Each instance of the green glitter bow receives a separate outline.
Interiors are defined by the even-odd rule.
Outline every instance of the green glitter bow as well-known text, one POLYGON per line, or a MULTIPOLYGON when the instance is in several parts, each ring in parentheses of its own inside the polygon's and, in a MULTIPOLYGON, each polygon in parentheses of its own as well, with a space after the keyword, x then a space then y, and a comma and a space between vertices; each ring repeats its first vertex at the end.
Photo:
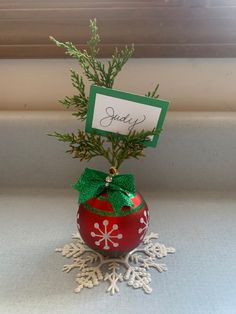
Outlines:
POLYGON ((84 203, 91 198, 95 198, 99 196, 102 192, 107 192, 108 196, 108 201, 110 201, 115 212, 117 214, 121 213, 122 206, 134 206, 130 198, 134 197, 135 191, 134 178, 132 174, 113 175, 113 176, 103 172, 88 168, 86 168, 82 174, 78 181, 73 187, 80 192, 79 203, 84 203))

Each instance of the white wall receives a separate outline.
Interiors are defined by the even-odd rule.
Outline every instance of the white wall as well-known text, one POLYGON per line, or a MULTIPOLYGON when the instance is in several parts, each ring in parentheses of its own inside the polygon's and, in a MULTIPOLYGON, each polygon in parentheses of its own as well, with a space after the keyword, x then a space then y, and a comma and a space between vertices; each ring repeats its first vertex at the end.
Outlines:
MULTIPOLYGON (((160 97, 171 100, 171 110, 236 110, 236 59, 131 59, 119 76, 116 83, 115 88, 137 93, 144 94, 154 86, 156 82, 160 82, 160 97)), ((39 110, 37 109, 59 110, 64 108, 58 103, 58 99, 62 99, 66 95, 72 95, 74 91, 71 85, 69 77, 69 68, 77 69, 77 64, 74 60, 64 59, 29 60, 0 60, 0 109, 5 110, 39 110)))

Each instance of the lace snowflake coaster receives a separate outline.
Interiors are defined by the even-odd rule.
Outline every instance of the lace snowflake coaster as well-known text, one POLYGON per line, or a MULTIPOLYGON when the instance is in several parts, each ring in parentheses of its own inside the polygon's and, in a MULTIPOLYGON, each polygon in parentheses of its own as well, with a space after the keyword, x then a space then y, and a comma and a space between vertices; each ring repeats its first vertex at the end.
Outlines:
POLYGON ((68 272, 77 267, 79 271, 76 276, 76 282, 78 285, 74 291, 78 293, 84 288, 92 288, 103 281, 107 281, 108 285, 107 292, 113 295, 119 291, 118 283, 123 281, 127 282, 127 285, 136 289, 140 288, 147 293, 152 293, 152 288, 150 287, 151 279, 150 268, 154 268, 160 273, 167 270, 166 265, 158 263, 158 260, 167 256, 167 254, 174 253, 175 249, 172 247, 168 247, 153 240, 158 239, 158 234, 154 233, 145 236, 140 246, 127 254, 116 258, 110 257, 105 257, 89 248, 82 239, 79 233, 75 233, 72 237, 75 241, 65 245, 63 248, 58 248, 54 251, 61 253, 63 257, 73 258, 73 263, 64 265, 63 271, 68 272))

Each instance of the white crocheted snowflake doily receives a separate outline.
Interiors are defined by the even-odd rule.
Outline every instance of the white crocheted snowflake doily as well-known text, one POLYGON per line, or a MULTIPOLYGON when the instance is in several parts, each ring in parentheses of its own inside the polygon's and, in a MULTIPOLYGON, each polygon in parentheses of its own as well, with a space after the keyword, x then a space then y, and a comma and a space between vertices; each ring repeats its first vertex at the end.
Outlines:
POLYGON ((172 247, 168 247, 155 241, 159 237, 155 232, 145 236, 140 246, 123 256, 117 257, 105 257, 99 253, 89 248, 82 239, 79 233, 75 233, 72 237, 74 241, 65 245, 61 248, 57 248, 55 252, 60 252, 62 256, 73 259, 73 263, 64 265, 63 271, 69 272, 76 267, 79 271, 76 276, 76 280, 77 286, 74 291, 78 293, 84 288, 92 288, 98 285, 103 281, 107 281, 108 285, 107 292, 113 295, 119 291, 118 282, 127 282, 127 285, 136 289, 140 288, 147 293, 152 293, 152 288, 150 287, 151 279, 150 268, 154 268, 160 273, 167 270, 166 264, 158 263, 159 260, 167 256, 167 254, 174 253, 175 249, 172 247))

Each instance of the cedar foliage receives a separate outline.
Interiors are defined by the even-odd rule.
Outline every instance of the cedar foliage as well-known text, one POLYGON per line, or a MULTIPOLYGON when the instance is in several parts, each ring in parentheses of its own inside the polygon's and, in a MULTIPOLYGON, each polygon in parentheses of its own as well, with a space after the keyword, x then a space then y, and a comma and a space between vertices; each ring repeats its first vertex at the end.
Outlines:
MULTIPOLYGON (((116 48, 110 60, 105 63, 98 59, 99 49, 99 44, 101 41, 96 23, 96 19, 90 21, 91 39, 87 42, 88 50, 83 50, 77 49, 73 43, 69 42, 62 43, 52 37, 50 37, 57 46, 65 49, 65 53, 74 58, 78 61, 83 71, 83 75, 71 69, 71 78, 72 84, 78 93, 70 97, 66 96, 61 102, 66 108, 74 108, 73 114, 80 120, 85 120, 87 116, 88 102, 88 97, 85 91, 84 75, 93 84, 108 88, 112 88, 116 77, 134 52, 134 46, 126 47, 120 51, 116 48)), ((132 158, 138 159, 144 156, 145 142, 148 141, 149 136, 159 134, 161 130, 155 130, 148 131, 130 131, 127 136, 122 136, 118 134, 109 134, 105 136, 98 135, 94 133, 90 134, 78 129, 77 133, 69 133, 63 134, 56 132, 47 135, 55 137, 60 141, 69 143, 69 148, 67 152, 72 154, 73 158, 77 158, 81 161, 85 160, 88 161, 95 157, 100 156, 106 159, 111 167, 118 169, 125 160, 132 158)), ((159 83, 152 92, 148 92, 146 96, 155 98, 159 97, 158 93, 159 83)))

